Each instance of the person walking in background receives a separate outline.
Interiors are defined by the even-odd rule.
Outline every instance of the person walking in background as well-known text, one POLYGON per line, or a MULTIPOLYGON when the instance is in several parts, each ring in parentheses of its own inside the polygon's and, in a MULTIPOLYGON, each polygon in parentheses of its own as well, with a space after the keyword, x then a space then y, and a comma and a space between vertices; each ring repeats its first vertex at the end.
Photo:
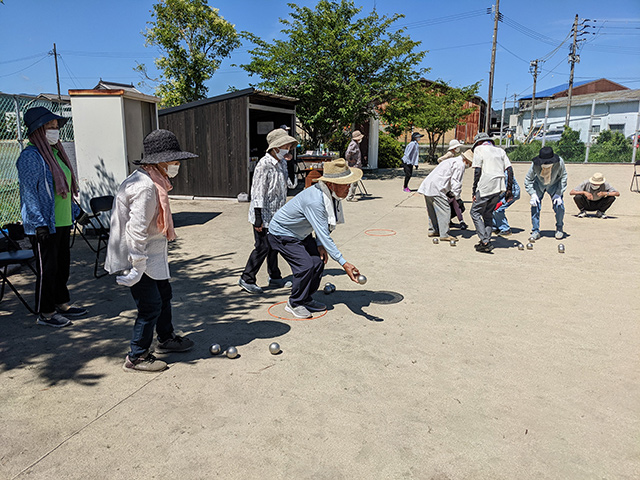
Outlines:
POLYGON ((419 139, 425 136, 415 131, 412 135, 412 140, 405 148, 404 154, 402 158, 404 171, 405 175, 403 192, 408 192, 412 191, 407 187, 412 176, 414 165, 417 169, 419 161, 419 139))
POLYGON ((274 130, 267 135, 268 149, 265 155, 258 163, 254 172, 251 191, 251 200, 248 217, 249 223, 253 225, 254 249, 250 255, 244 270, 238 282, 239 286, 250 294, 262 294, 264 290, 256 284, 256 275, 266 258, 270 286, 283 287, 284 283, 278 264, 277 252, 270 247, 267 238, 269 223, 274 214, 286 203, 287 195, 287 167, 285 158, 291 148, 297 143, 296 139, 288 135, 284 129, 280 128, 274 130))
POLYGON ((545 146, 540 149, 539 155, 532 160, 531 166, 525 178, 525 189, 530 196, 532 229, 531 237, 535 240, 540 239, 540 218, 541 204, 545 191, 551 197, 556 219, 556 228, 555 237, 558 241, 564 237, 563 222, 565 208, 562 196, 567 187, 567 172, 564 162, 561 157, 554 153, 551 147, 545 146))
POLYGON ((123 365, 124 372, 142 372, 153 373, 167 369, 165 361, 158 360, 151 352, 154 330, 158 334, 156 351, 160 353, 183 352, 190 350, 195 345, 191 339, 174 334, 171 306, 172 290, 169 280, 168 243, 176 238, 168 194, 172 187, 169 180, 178 174, 180 161, 198 157, 192 153, 182 151, 175 135, 171 131, 159 129, 148 134, 143 141, 144 150, 143 159, 133 162, 140 165, 120 186, 114 201, 111 218, 109 242, 104 268, 111 274, 119 274, 116 278, 117 284, 129 287, 138 311, 134 326, 130 349, 123 365))
MULTIPOLYGON (((510 226, 507 219, 505 211, 509 207, 520 198, 520 188, 514 176, 513 180, 512 195, 510 200, 506 199, 505 195, 501 195, 499 201, 493 214, 493 228, 496 233, 501 236, 508 236, 512 234, 510 226)), ((505 178, 505 182, 509 180, 505 178)))
POLYGON ((588 211, 594 211, 597 218, 607 218, 606 212, 611 206, 620 193, 608 183, 602 173, 597 172, 589 179, 584 182, 574 189, 570 191, 579 210, 578 217, 582 218, 586 217, 588 211))
POLYGON ((54 114, 45 107, 35 107, 26 111, 24 116, 29 142, 18 158, 17 165, 20 192, 21 212, 25 233, 29 236, 36 259, 36 267, 39 274, 36 286, 36 309, 38 313, 37 324, 55 327, 63 327, 71 324, 71 319, 87 314, 86 308, 70 306, 70 295, 67 287, 70 271, 70 234, 74 216, 80 210, 71 198, 78 193, 77 179, 66 153, 59 139, 60 134, 59 130, 69 119, 54 114))
POLYGON ((474 246, 477 252, 489 253, 494 249, 490 242, 493 222, 493 213, 503 193, 507 202, 512 200, 513 171, 510 161, 503 149, 496 147, 489 135, 483 132, 476 135, 474 139, 473 152, 474 181, 473 186, 473 202, 470 213, 475 225, 480 242, 474 246))
POLYGON ((452 158, 460 154, 460 148, 464 146, 464 145, 456 139, 452 139, 449 143, 448 149, 446 153, 437 159, 438 163, 440 163, 448 158, 452 158))
POLYGON ((424 195, 429 219, 429 237, 439 237, 443 241, 457 240, 449 234, 450 217, 451 209, 449 203, 450 198, 455 201, 460 198, 465 168, 471 167, 471 161, 466 157, 459 155, 442 162, 425 178, 418 189, 418 193, 424 195))
MULTIPOLYGON (((349 167, 353 167, 361 169, 362 165, 362 158, 361 151, 359 146, 365 136, 358 130, 355 130, 352 134, 352 139, 347 148, 345 155, 345 159, 349 167)), ((358 201, 355 197, 357 182, 352 183, 348 194, 346 198, 347 201, 358 201)))

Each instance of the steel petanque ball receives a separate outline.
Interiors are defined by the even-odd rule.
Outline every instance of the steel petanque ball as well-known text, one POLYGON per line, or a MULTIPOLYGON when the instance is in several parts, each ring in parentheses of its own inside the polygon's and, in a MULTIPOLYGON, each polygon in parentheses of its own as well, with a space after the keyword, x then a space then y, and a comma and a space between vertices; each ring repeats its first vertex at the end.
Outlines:
POLYGON ((517 246, 519 250, 524 250, 525 248, 525 246, 521 243, 520 242, 517 246))
POLYGON ((280 353, 281 350, 279 344, 275 342, 274 342, 269 345, 269 350, 272 355, 276 355, 276 354, 280 353))
POLYGON ((238 356, 238 352, 236 347, 230 346, 226 351, 226 356, 231 359, 235 358, 238 356))
POLYGON ((432 239, 433 243, 433 244, 437 244, 439 243, 439 239, 437 237, 432 239))
POLYGON ((290 281, 288 281, 284 284, 284 288, 292 288, 292 282, 290 281))
POLYGON ((559 253, 563 253, 565 252, 565 248, 564 244, 559 244, 558 247, 558 251, 559 253))
POLYGON ((535 243, 536 240, 533 236, 529 238, 529 242, 531 243, 535 243))
POLYGON ((527 249, 529 250, 533 250, 533 243, 528 243, 526 246, 527 249))
POLYGON ((363 285, 367 283, 367 277, 361 274, 359 276, 358 274, 357 280, 359 284, 363 285))
POLYGON ((450 246, 451 246, 455 247, 457 243, 456 240, 450 240, 450 246))
POLYGON ((220 345, 218 344, 212 344, 209 349, 209 350, 212 355, 216 355, 220 354, 222 350, 220 345))
POLYGON ((327 295, 331 294, 334 290, 333 286, 329 283, 328 283, 324 286, 323 291, 326 295, 327 295))

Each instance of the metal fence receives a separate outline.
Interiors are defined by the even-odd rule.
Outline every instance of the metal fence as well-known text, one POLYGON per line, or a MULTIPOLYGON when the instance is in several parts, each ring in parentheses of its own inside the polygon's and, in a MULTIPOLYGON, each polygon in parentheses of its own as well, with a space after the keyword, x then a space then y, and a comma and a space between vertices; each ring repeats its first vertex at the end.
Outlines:
POLYGON ((20 221, 20 198, 16 162, 22 150, 28 143, 23 117, 24 113, 30 108, 40 106, 47 108, 58 115, 70 118, 70 119, 60 131, 60 137, 62 142, 73 142, 73 127, 71 117, 71 104, 54 102, 41 97, 4 94, 0 93, 0 225, 20 221))

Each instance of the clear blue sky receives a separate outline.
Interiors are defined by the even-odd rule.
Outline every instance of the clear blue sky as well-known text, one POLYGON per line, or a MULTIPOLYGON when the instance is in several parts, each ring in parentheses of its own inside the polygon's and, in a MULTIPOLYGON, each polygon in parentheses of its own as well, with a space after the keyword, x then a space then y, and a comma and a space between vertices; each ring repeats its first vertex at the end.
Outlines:
MULTIPOLYGON (((99 79, 136 84, 142 79, 132 70, 137 61, 152 68, 156 49, 145 47, 141 33, 150 19, 151 0, 113 0, 106 2, 87 0, 5 0, 0 6, 2 37, 0 44, 0 91, 6 93, 56 93, 54 57, 46 54, 57 44, 62 93, 75 88, 93 88, 99 79)), ((499 6, 505 20, 499 24, 493 108, 499 108, 505 96, 522 95, 531 92, 532 82, 529 66, 531 60, 545 58, 568 36, 576 13, 594 27, 580 51, 581 60, 575 70, 575 80, 580 81, 605 77, 634 89, 640 89, 640 0, 540 0, 533 2, 518 0, 502 0, 499 6)), ((456 87, 482 81, 479 94, 486 99, 487 95, 493 25, 492 16, 484 12, 496 2, 477 0, 440 1, 398 0, 356 0, 366 13, 375 7, 380 14, 400 13, 406 15, 396 25, 407 27, 406 33, 422 43, 420 48, 428 51, 423 66, 432 68, 425 78, 444 79, 456 87)), ((240 31, 250 31, 267 40, 282 36, 279 18, 285 18, 290 11, 284 0, 209 0, 209 4, 215 8, 240 31)), ((225 93, 230 85, 242 89, 258 81, 231 64, 247 63, 249 45, 244 45, 232 53, 208 84, 210 97, 225 93)), ((538 79, 538 91, 569 81, 568 42, 542 64, 538 79)), ((302 0, 297 4, 314 7, 316 0, 302 0)))

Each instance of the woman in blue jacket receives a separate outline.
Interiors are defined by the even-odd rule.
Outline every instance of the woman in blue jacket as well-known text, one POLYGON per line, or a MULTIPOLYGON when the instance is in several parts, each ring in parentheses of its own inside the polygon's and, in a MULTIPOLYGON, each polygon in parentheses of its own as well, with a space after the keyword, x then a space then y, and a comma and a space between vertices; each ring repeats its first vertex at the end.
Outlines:
POLYGON ((87 313, 86 309, 69 305, 70 299, 67 283, 70 269, 70 233, 73 222, 73 207, 72 196, 78 193, 77 181, 69 160, 59 139, 59 128, 63 126, 68 119, 54 114, 43 106, 28 109, 24 116, 29 142, 18 158, 17 162, 20 190, 22 218, 25 232, 30 238, 36 258, 37 267, 40 275, 36 287, 36 310, 39 314, 36 323, 53 327, 63 327, 71 324, 70 318, 78 317, 87 313))

